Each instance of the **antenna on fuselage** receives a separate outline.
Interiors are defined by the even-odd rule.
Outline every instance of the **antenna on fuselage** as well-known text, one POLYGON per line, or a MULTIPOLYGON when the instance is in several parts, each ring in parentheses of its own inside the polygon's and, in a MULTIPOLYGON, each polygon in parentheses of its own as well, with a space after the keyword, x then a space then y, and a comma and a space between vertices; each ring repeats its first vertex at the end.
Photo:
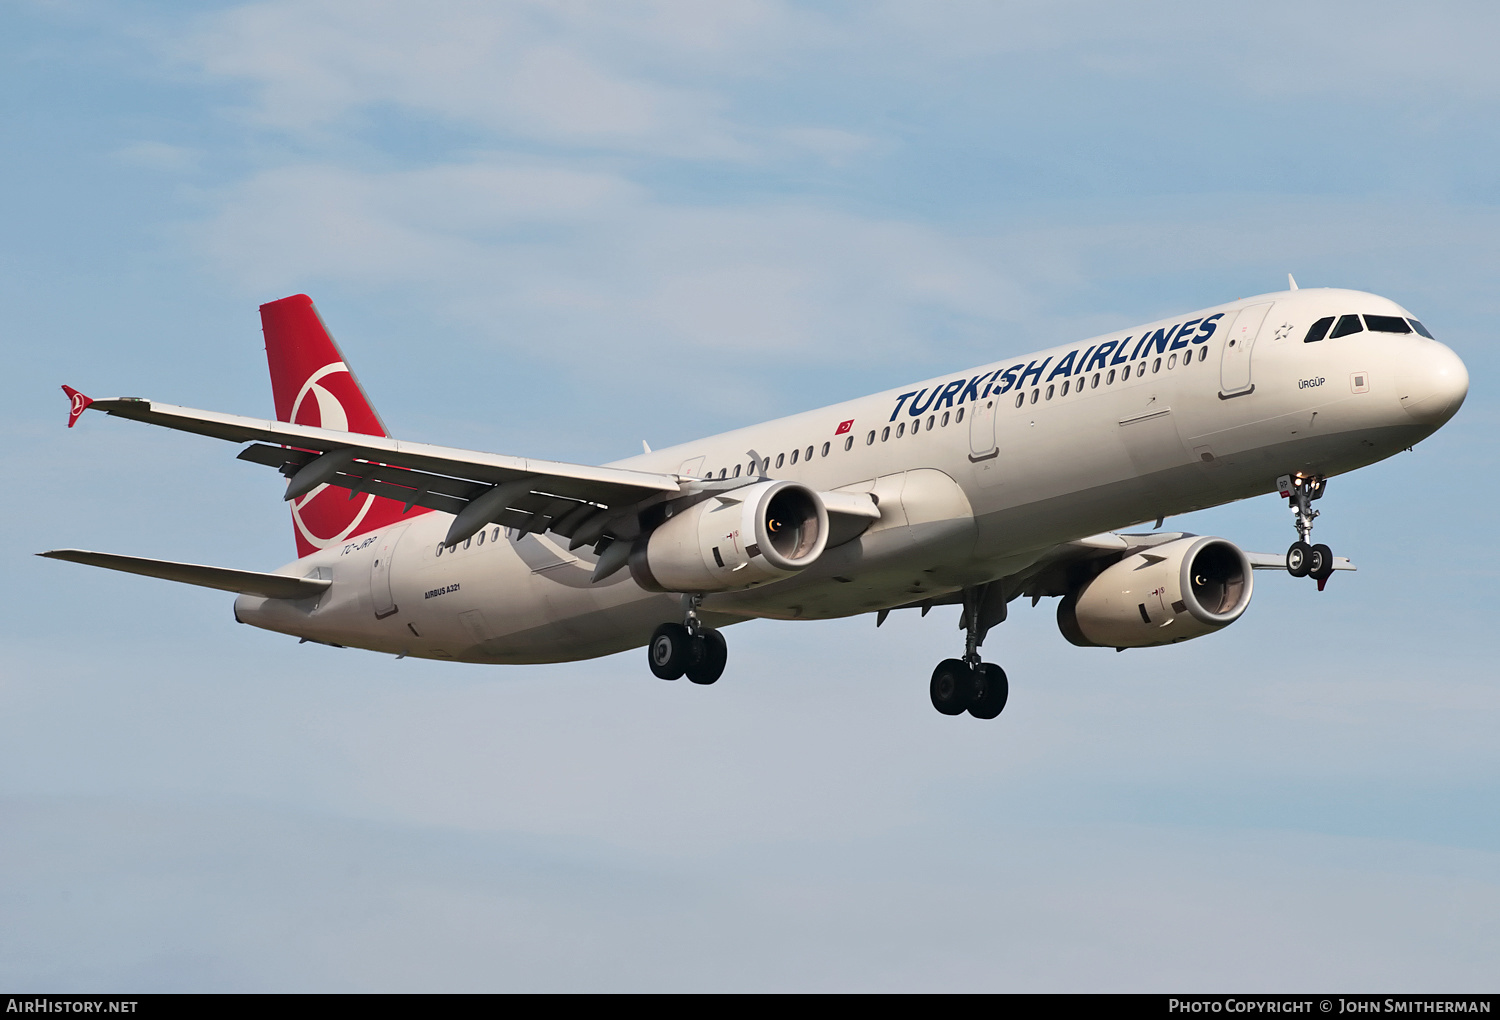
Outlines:
POLYGON ((1297 284, 1292 274, 1288 273, 1289 290, 1295 291, 1299 289, 1297 284))

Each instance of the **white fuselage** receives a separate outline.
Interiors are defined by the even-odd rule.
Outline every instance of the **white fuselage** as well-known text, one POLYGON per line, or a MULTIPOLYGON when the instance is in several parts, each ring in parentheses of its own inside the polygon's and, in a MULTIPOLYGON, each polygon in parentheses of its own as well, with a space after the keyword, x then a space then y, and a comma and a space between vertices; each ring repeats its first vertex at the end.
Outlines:
MULTIPOLYGON (((1022 571, 1063 542, 1265 493, 1283 473, 1338 474, 1384 459, 1426 437, 1451 416, 1467 390, 1467 374, 1453 351, 1415 333, 1370 332, 1305 344, 1308 328, 1322 317, 1348 314, 1409 316, 1389 299, 1350 290, 1298 290, 1248 298, 630 458, 617 465, 695 477, 753 477, 769 460, 769 477, 793 479, 813 489, 873 492, 882 515, 861 534, 830 546, 814 565, 791 578, 748 590, 705 596, 702 613, 717 625, 747 618, 820 619, 875 611, 936 597, 1022 571)), ((551 535, 518 535, 494 525, 451 550, 440 548, 452 516, 435 512, 319 550, 278 572, 334 580, 321 598, 293 602, 240 596, 235 615, 244 622, 318 641, 423 657, 509 663, 579 660, 646 644, 656 625, 682 618, 681 598, 640 589, 627 569, 591 584, 595 554, 551 535)))

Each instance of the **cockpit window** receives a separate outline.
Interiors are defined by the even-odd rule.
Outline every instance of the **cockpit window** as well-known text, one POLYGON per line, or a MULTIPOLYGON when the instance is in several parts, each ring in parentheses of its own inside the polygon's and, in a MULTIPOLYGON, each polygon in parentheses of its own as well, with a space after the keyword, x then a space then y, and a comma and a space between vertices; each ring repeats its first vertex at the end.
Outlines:
POLYGON ((1407 320, 1418 334, 1429 339, 1435 339, 1425 326, 1418 320, 1413 318, 1407 320))
POLYGON ((1312 325, 1304 339, 1305 343, 1319 342, 1325 338, 1334 321, 1334 317, 1330 316, 1320 319, 1312 325))
POLYGON ((1364 331, 1358 315, 1349 314, 1341 317, 1331 332, 1330 338, 1338 338, 1364 331))
POLYGON ((1410 333, 1412 329, 1403 318, 1395 316, 1365 315, 1365 321, 1370 331, 1393 333, 1410 333))

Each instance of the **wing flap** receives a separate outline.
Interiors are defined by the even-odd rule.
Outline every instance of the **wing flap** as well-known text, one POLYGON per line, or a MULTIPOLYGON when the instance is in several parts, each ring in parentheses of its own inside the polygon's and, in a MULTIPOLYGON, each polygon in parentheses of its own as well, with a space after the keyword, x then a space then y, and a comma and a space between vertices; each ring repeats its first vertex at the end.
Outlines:
POLYGON ((331 580, 298 577, 74 549, 61 549, 38 553, 39 556, 158 578, 226 591, 279 599, 298 599, 316 596, 333 584, 331 580))

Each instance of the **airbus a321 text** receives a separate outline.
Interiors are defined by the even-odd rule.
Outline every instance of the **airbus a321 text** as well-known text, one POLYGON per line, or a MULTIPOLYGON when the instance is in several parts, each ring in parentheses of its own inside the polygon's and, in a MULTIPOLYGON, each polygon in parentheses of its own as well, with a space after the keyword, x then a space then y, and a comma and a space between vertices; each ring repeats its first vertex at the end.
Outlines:
POLYGON ((542 663, 597 657, 644 645, 655 676, 714 684, 728 659, 722 626, 747 619, 813 620, 953 604, 961 607, 964 650, 934 669, 929 695, 940 713, 993 719, 1005 707, 1009 684, 1002 668, 980 661, 979 647, 1016 597, 1058 596, 1057 625, 1072 644, 1121 649, 1164 645, 1203 636, 1234 623, 1251 602, 1253 569, 1276 569, 1324 585, 1333 572, 1355 568, 1311 536, 1328 478, 1384 459, 1430 436, 1457 412, 1469 388, 1464 363, 1406 310, 1387 298, 1351 290, 1295 289, 1237 300, 596 467, 413 443, 391 438, 305 294, 261 306, 277 420, 194 410, 138 398, 93 400, 70 388, 70 428, 87 409, 247 445, 238 457, 286 475, 299 558, 268 573, 68 549, 40 555, 235 592, 237 621, 311 641, 402 655, 480 663, 542 663), (1297 537, 1285 554, 1250 554, 1223 538, 1159 531, 1162 518, 1274 491, 1290 501, 1297 537), (1154 520, 1158 530, 1117 531, 1154 520))

